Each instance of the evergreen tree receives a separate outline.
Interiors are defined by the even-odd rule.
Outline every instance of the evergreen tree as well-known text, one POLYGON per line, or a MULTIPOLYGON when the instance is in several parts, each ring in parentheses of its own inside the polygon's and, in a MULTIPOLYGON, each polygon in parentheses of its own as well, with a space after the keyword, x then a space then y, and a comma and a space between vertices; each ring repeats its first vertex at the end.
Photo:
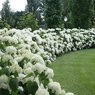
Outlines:
POLYGON ((29 13, 25 13, 25 14, 21 16, 17 24, 17 28, 21 29, 26 28, 32 28, 30 29, 34 30, 38 29, 38 22, 34 17, 34 16, 30 11, 29 13))
POLYGON ((6 27, 6 28, 10 29, 10 25, 9 25, 0 19, 0 29, 2 29, 6 27))
POLYGON ((9 0, 7 0, 3 3, 3 7, 1 11, 1 19, 5 22, 9 24, 10 24, 11 20, 11 11, 10 7, 9 0))
POLYGON ((49 28, 54 28, 58 27, 62 28, 62 4, 61 0, 45 0, 45 17, 46 27, 49 28))
POLYGON ((64 8, 62 16, 64 18, 62 18, 64 22, 64 28, 71 28, 72 26, 70 18, 71 20, 71 13, 70 6, 70 2, 73 0, 62 0, 63 6, 63 10, 64 8), (65 18, 67 18, 67 21, 65 21, 65 18))
POLYGON ((27 0, 27 9, 28 11, 33 13, 34 15, 36 11, 39 3, 39 0, 27 0))
POLYGON ((27 2, 26 11, 30 12, 34 14, 35 18, 39 19, 38 20, 39 25, 42 25, 43 21, 43 17, 42 19, 44 11, 44 9, 43 0, 27 0, 27 2))
POLYGON ((87 29, 91 27, 92 25, 91 19, 93 18, 93 14, 94 10, 93 12, 94 8, 93 3, 94 5, 93 0, 72 0, 71 6, 72 18, 72 23, 73 27, 78 28, 82 28, 87 29))
POLYGON ((25 11, 16 11, 18 12, 14 12, 12 16, 14 23, 12 27, 15 28, 17 28, 18 22, 20 22, 21 17, 25 14, 25 11))

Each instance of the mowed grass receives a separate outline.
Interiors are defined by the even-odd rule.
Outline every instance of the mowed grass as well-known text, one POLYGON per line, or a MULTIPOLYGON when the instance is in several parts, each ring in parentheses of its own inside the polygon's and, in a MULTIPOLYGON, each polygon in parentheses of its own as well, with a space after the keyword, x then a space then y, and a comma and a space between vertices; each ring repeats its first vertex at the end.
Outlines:
POLYGON ((76 95, 95 95, 95 49, 87 49, 85 50, 78 51, 74 52, 71 52, 67 54, 65 54, 57 58, 57 60, 50 66, 53 68, 55 75, 54 80, 55 80, 61 83, 62 87, 63 88, 67 91, 73 92, 76 95))

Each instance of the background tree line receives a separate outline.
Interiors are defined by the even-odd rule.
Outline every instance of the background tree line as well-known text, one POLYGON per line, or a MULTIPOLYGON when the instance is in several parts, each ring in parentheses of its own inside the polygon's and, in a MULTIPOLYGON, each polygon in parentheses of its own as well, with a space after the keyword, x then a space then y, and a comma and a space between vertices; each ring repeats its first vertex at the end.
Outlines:
POLYGON ((38 27, 45 28, 58 28, 56 27, 63 28, 82 28, 86 29, 90 28, 95 27, 95 0, 27 0, 27 4, 25 8, 25 11, 18 12, 13 12, 10 7, 10 3, 9 0, 7 0, 3 3, 3 7, 0 13, 1 17, 0 22, 0 28, 5 28, 3 27, 12 28, 17 28, 21 29, 30 27, 31 28, 34 30, 40 28, 38 27))

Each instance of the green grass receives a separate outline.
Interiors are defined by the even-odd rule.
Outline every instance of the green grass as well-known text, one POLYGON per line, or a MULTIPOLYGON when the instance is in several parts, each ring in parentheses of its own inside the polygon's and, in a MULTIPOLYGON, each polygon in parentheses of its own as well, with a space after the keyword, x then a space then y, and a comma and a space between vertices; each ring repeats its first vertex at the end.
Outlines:
POLYGON ((73 92, 76 95, 95 95, 95 49, 87 49, 85 50, 78 51, 76 52, 72 52, 61 56, 57 58, 57 59, 51 66, 51 68, 53 68, 55 75, 54 80, 60 82, 62 86, 62 88, 63 88, 67 91, 73 92))

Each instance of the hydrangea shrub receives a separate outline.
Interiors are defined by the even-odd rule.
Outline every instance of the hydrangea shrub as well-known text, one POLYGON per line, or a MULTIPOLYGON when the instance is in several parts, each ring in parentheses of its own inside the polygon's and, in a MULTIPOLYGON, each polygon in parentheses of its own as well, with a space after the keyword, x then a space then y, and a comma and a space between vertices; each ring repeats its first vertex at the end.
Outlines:
MULTIPOLYGON (((54 73, 52 69, 47 66, 47 63, 51 63, 52 61, 56 59, 56 55, 60 54, 62 51, 61 52, 62 46, 64 50, 64 47, 63 42, 64 36, 61 40, 60 36, 53 32, 54 30, 44 30, 40 29, 33 32, 29 29, 18 30, 14 29, 9 30, 5 29, 1 29, 0 32, 0 95, 73 95, 73 93, 67 93, 62 89, 60 84, 58 82, 54 82, 52 79, 54 75, 54 73)), ((59 31, 58 29, 55 31, 59 31)))

